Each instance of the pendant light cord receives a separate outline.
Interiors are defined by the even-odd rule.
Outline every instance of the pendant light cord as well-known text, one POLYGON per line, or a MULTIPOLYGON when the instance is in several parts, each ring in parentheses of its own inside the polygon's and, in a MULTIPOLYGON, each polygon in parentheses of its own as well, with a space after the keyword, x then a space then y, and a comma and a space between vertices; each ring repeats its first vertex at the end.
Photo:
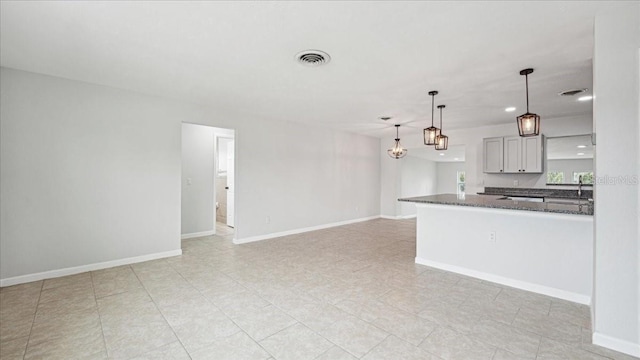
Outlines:
POLYGON ((442 134, 442 109, 444 108, 440 107, 439 106, 440 114, 440 134, 442 134))
POLYGON ((528 74, 525 75, 526 87, 526 99, 527 109, 527 113, 529 113, 529 105, 528 88, 528 74))
POLYGON ((430 95, 432 96, 432 126, 433 128, 434 118, 434 100, 435 94, 430 95))

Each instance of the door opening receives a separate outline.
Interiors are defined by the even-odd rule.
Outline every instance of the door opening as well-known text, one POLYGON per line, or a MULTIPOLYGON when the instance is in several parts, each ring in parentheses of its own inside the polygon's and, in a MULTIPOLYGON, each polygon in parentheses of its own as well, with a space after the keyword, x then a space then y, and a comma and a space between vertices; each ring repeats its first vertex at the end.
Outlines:
POLYGON ((216 235, 234 235, 235 217, 234 195, 232 191, 229 202, 229 192, 226 188, 234 190, 235 186, 234 175, 235 166, 234 130, 194 124, 182 123, 182 181, 181 210, 182 224, 181 235, 182 239, 216 235), (218 218, 223 215, 223 219, 218 218))
POLYGON ((221 136, 217 138, 217 167, 216 178, 217 182, 216 187, 216 220, 217 230, 226 234, 233 233, 232 229, 235 227, 235 142, 233 137, 221 136))

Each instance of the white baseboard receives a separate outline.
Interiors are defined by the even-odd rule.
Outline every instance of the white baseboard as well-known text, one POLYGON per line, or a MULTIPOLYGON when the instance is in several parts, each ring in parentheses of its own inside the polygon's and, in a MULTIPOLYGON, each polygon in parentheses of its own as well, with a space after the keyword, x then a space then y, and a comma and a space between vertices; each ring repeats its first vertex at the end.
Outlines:
POLYGON ((586 305, 591 305, 591 297, 586 295, 581 294, 527 282, 469 269, 452 265, 432 261, 415 257, 416 264, 424 265, 476 278, 516 288, 541 294, 586 305))
POLYGON ((412 214, 414 215, 395 216, 381 215, 380 218, 385 219, 393 220, 408 219, 412 219, 417 217, 417 214, 412 214))
POLYGON ((600 346, 636 357, 640 357, 640 343, 634 343, 605 335, 597 332, 592 333, 592 340, 593 344, 600 346))
POLYGON ((206 231, 193 233, 182 234, 181 237, 182 240, 187 239, 198 237, 201 237, 214 235, 216 234, 215 229, 213 230, 206 231))
POLYGON ((72 275, 80 273, 136 263, 159 259, 169 257, 181 255, 183 251, 180 249, 170 251, 139 256, 103 262, 79 266, 48 271, 37 273, 18 276, 4 279, 0 279, 0 287, 4 287, 14 285, 36 281, 64 276, 72 275))
POLYGON ((233 241, 234 244, 241 244, 264 240, 285 236, 323 229, 340 226, 376 219, 382 217, 378 215, 374 216, 338 222, 326 224, 310 227, 291 230, 280 232, 261 235, 238 239, 234 238, 233 241))

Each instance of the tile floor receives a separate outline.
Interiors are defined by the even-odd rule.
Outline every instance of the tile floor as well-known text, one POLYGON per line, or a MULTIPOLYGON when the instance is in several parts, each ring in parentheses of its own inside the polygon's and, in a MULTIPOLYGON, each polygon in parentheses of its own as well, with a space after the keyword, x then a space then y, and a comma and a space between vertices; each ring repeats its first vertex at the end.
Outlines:
POLYGON ((415 248, 415 222, 410 220, 397 221, 381 219, 239 246, 231 244, 230 235, 184 240, 182 256, 9 287, 0 289, 0 358, 6 359, 305 359, 632 359, 590 344, 590 321, 587 307, 414 264, 415 248))
POLYGON ((220 236, 234 235, 235 231, 233 227, 230 227, 223 223, 217 222, 216 223, 216 234, 220 236))

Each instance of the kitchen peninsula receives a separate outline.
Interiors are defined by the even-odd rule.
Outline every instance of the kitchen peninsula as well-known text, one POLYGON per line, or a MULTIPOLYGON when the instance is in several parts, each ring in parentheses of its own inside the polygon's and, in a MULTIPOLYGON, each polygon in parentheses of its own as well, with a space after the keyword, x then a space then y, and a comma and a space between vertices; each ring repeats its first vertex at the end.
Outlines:
POLYGON ((537 202, 512 200, 504 195, 470 195, 442 194, 438 195, 399 199, 399 201, 415 203, 417 208, 416 263, 434 267, 518 288, 585 304, 591 304, 593 267, 593 203, 585 199, 576 199, 568 203, 559 201, 537 202))

